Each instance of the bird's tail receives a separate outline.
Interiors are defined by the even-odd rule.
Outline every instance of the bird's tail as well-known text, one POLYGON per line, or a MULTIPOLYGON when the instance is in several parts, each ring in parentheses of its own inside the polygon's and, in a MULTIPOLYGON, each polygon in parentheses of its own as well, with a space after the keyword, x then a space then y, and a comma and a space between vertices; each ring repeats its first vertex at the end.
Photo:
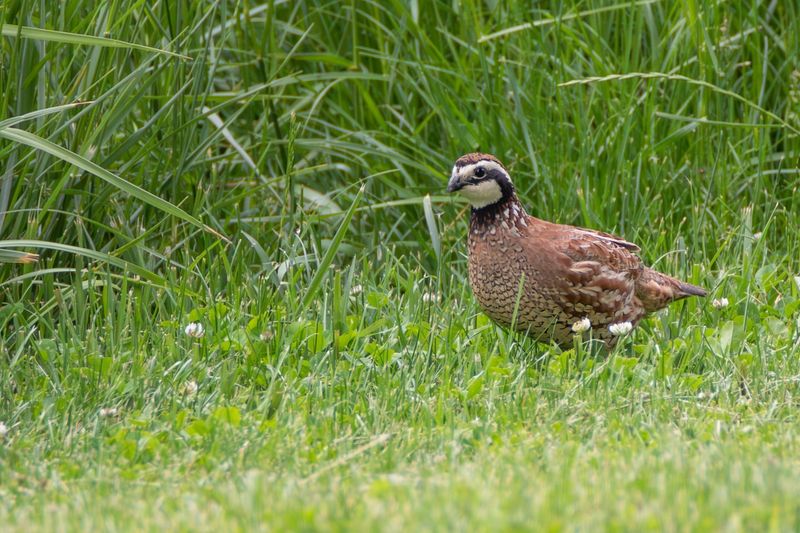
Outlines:
POLYGON ((640 300, 647 312, 652 312, 660 309, 675 301, 691 296, 705 297, 708 293, 705 289, 676 279, 651 269, 645 269, 637 283, 636 290, 636 295, 640 300))
POLYGON ((679 291, 682 293, 683 297, 690 296, 698 296, 703 297, 707 296, 707 292, 704 288, 694 285, 677 280, 679 285, 679 291))

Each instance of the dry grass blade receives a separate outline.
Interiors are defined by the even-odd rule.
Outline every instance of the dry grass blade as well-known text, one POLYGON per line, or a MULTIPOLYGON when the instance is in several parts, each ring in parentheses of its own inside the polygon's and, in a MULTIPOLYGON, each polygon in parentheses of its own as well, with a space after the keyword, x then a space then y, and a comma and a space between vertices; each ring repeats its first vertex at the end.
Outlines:
POLYGON ((630 2, 597 8, 547 19, 541 19, 517 25, 479 37, 478 42, 482 43, 508 36, 512 34, 538 27, 561 23, 594 15, 623 9, 637 7, 656 3, 662 0, 639 0, 634 2, 630 2))
POLYGON ((37 262, 39 258, 39 254, 25 252, 14 250, 0 249, 0 262, 9 263, 31 264, 37 262))
POLYGON ((566 81, 558 84, 559 87, 568 87, 578 85, 586 85, 611 81, 620 81, 634 79, 654 79, 680 81, 707 88, 715 92, 732 98, 762 113, 771 118, 786 128, 797 134, 800 134, 800 130, 789 123, 778 115, 735 92, 721 88, 707 81, 695 79, 686 76, 675 74, 670 74, 655 72, 632 72, 632 73, 590 77, 566 81))

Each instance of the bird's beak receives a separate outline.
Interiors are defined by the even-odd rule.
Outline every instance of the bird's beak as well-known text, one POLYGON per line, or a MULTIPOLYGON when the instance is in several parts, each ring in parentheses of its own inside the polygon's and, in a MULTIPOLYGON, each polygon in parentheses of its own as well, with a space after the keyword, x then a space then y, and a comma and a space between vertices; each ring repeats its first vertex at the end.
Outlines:
POLYGON ((454 172, 451 176, 447 188, 447 193, 452 193, 457 191, 463 187, 463 183, 459 181, 459 176, 454 172))

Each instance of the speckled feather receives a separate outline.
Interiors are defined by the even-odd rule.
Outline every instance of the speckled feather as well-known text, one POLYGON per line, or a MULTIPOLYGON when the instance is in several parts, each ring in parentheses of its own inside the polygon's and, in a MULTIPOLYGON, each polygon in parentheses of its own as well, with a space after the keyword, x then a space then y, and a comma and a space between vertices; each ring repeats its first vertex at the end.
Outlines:
MULTIPOLYGON (((502 326, 511 327, 517 305, 515 328, 545 342, 552 341, 563 347, 572 346, 573 339, 572 325, 585 317, 590 320, 594 338, 603 340, 610 348, 618 339, 609 332, 608 325, 629 321, 634 327, 646 314, 662 308, 672 302, 691 295, 705 295, 705 291, 645 267, 636 253, 639 249, 636 245, 607 233, 548 222, 528 215, 512 190, 510 195, 487 207, 473 210, 469 230, 469 278, 475 296, 485 313, 502 326)), ((456 162, 457 168, 484 160, 498 162, 496 158, 481 154, 469 154, 456 162)))

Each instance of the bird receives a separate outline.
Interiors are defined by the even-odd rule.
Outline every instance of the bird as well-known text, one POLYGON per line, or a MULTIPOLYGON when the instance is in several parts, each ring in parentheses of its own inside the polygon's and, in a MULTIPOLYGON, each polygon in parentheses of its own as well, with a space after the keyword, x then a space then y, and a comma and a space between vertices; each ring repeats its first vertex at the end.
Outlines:
POLYGON ((574 346, 574 337, 591 328, 591 338, 601 340, 609 350, 646 315, 689 296, 707 296, 705 289, 679 280, 645 266, 638 254, 640 247, 609 233, 546 221, 528 214, 519 199, 508 171, 497 157, 483 153, 467 153, 456 160, 447 187, 448 193, 458 193, 471 204, 468 238, 468 277, 474 295, 484 313, 501 326, 514 329, 542 342, 553 342, 564 350, 574 346))

